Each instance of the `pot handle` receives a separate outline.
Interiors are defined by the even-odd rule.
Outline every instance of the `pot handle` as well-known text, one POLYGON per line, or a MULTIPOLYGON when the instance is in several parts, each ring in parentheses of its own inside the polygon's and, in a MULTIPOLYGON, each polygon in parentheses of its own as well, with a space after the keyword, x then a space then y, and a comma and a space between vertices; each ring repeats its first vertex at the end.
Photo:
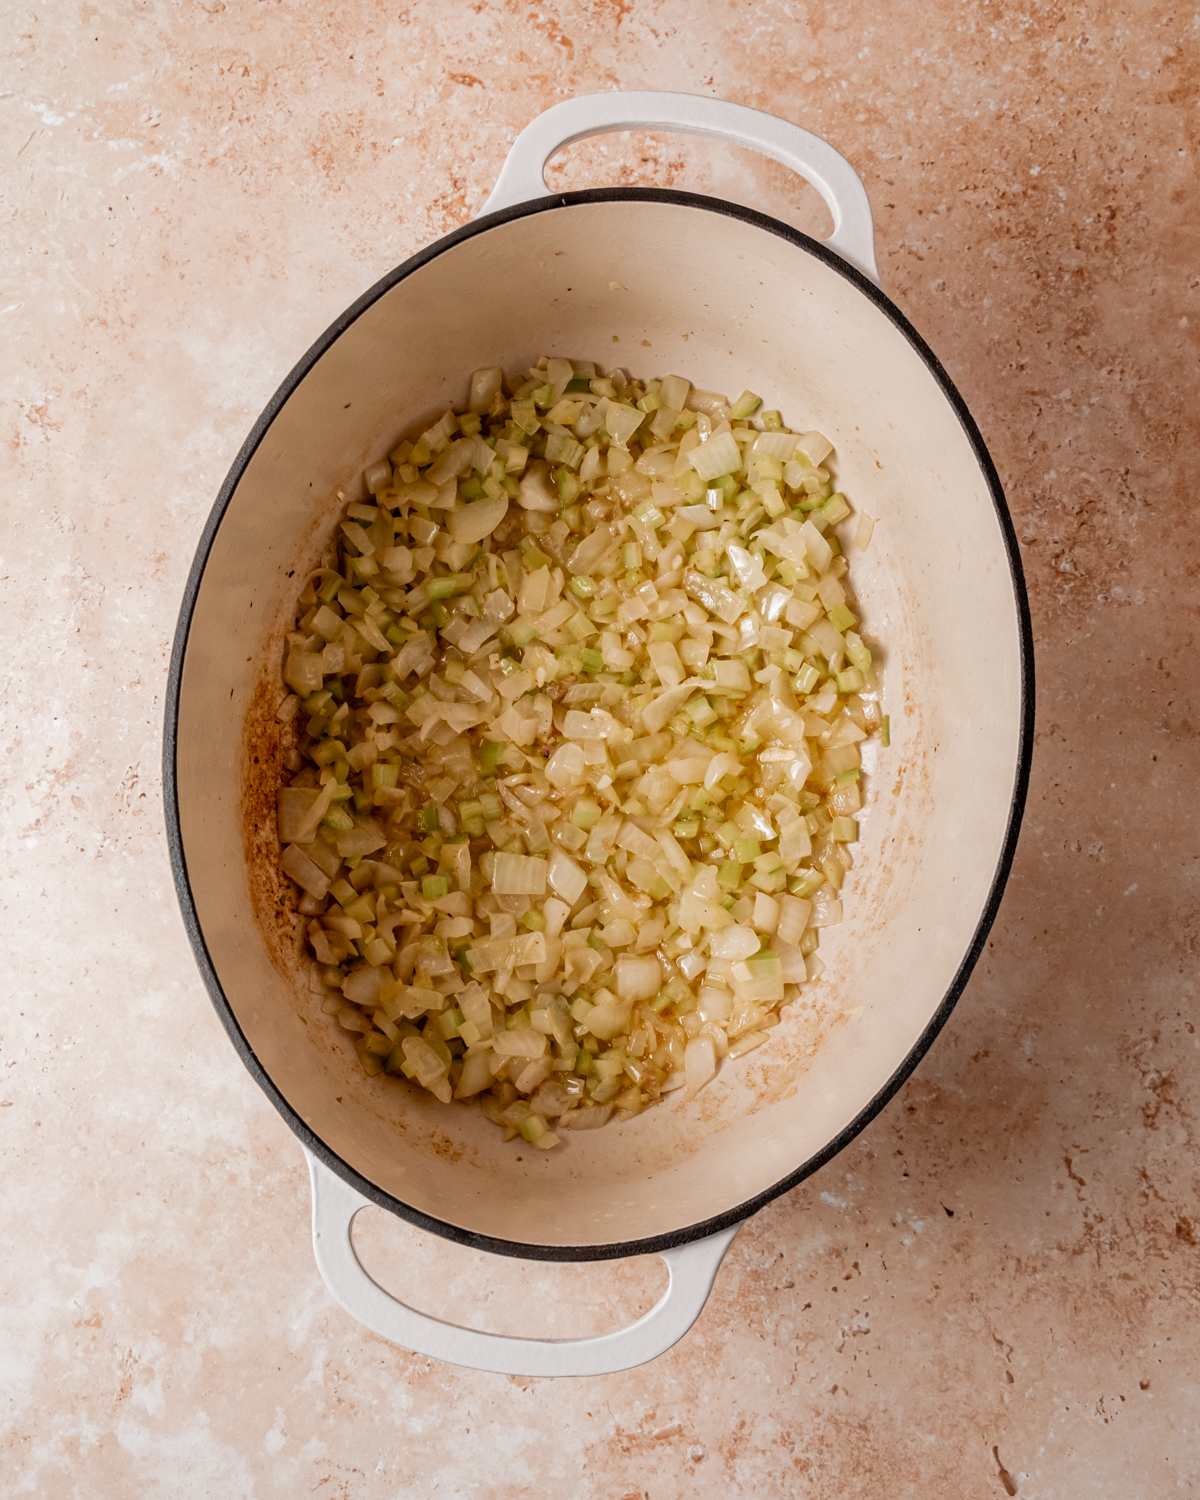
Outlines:
POLYGON ((878 285, 871 209, 864 185, 851 164, 824 139, 796 125, 760 111, 726 101, 683 93, 648 91, 612 92, 582 96, 559 103, 536 118, 517 136, 482 214, 548 195, 543 174, 546 163, 561 147, 596 135, 631 129, 663 129, 710 136, 753 149, 792 168, 816 188, 831 211, 835 229, 825 244, 878 285))
POLYGON ((688 1331, 704 1307, 723 1257, 742 1225, 659 1254, 668 1266, 669 1284, 660 1301, 636 1323, 607 1334, 579 1339, 541 1340, 503 1336, 462 1328, 417 1311, 385 1292, 364 1270, 352 1246, 351 1229, 355 1214, 371 1202, 306 1150, 312 1184, 314 1249, 317 1265, 328 1289, 344 1309, 378 1336, 412 1351, 445 1362, 494 1373, 539 1377, 603 1375, 638 1366, 665 1352, 688 1331))

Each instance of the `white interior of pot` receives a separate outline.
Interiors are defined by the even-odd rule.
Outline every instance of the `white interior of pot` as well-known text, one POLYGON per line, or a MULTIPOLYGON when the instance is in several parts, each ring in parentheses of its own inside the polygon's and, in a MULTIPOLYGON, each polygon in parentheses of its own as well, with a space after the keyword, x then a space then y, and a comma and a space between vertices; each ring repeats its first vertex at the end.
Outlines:
POLYGON ((949 988, 979 921, 1002 849, 1018 757, 1020 685, 1018 618, 1002 537, 984 477, 957 418, 915 351, 862 292, 805 250, 720 212, 657 202, 611 202, 550 209, 467 238, 391 288, 336 341, 287 402, 250 462, 217 534, 198 595, 181 684, 178 757, 179 807, 188 875, 205 940, 225 994, 253 1050, 295 1112, 348 1164, 397 1199, 449 1224, 494 1237, 549 1246, 605 1244, 667 1233, 712 1217, 769 1188, 833 1140, 903 1063, 949 988), (758 1051, 725 1067, 691 1106, 678 1093, 630 1123, 566 1136, 565 1146, 543 1154, 503 1139, 475 1108, 442 1105, 405 1083, 362 1075, 349 1043, 310 997, 303 972, 284 973, 256 921, 250 894, 241 790, 245 717, 265 659, 277 663, 303 570, 312 566, 341 506, 334 496, 406 428, 463 397, 468 372, 494 363, 518 371, 545 353, 619 364, 643 377, 675 372, 732 397, 749 386, 798 426, 817 426, 835 443, 838 486, 880 521, 866 556, 849 553, 868 638, 881 644, 893 747, 879 751, 846 895, 847 921, 821 935, 827 971, 758 1051))

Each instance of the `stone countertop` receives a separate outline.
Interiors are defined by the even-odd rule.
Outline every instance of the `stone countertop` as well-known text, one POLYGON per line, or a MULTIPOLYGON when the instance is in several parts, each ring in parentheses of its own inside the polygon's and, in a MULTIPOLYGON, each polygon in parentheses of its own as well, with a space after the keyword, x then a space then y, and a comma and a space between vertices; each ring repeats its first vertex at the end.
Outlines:
MULTIPOLYGON (((1165 4, 829 6, 766 0, 752 8, 646 0, 542 8, 420 0, 304 7, 293 0, 137 0, 39 6, 16 0, 0 19, 2 431, 5 670, 2 896, 9 971, 0 1002, 0 1485, 6 1495, 206 1497, 718 1497, 1015 1495, 1040 1500, 1191 1495, 1200 1487, 1196 1349, 1200 1275, 1196 673, 1198 229, 1195 110, 1200 59, 1195 23, 1165 4), (939 354, 978 420, 1010 498, 1028 576, 1038 651, 1038 730, 1030 800, 1012 878, 984 957, 937 1045, 886 1111, 829 1166, 746 1225, 693 1332, 654 1365, 609 1378, 558 1383, 475 1374, 417 1358, 364 1332, 330 1300, 312 1261, 307 1178, 297 1143, 236 1058, 201 986, 181 924, 166 859, 159 766, 165 670, 183 583, 212 499, 248 428, 298 354, 373 280, 480 209, 515 133, 544 107, 575 93, 644 86, 707 93, 777 112, 830 138, 862 172, 875 211, 882 283, 939 354)), ((614 1325, 654 1296, 661 1265, 530 1267, 447 1247, 372 1209, 361 1235, 367 1259, 404 1267, 416 1301, 436 1308, 452 1284, 491 1327, 575 1332, 614 1325)), ((573 148, 554 170, 556 186, 640 181, 717 192, 814 229, 823 211, 783 170, 689 137, 636 135, 573 148)))

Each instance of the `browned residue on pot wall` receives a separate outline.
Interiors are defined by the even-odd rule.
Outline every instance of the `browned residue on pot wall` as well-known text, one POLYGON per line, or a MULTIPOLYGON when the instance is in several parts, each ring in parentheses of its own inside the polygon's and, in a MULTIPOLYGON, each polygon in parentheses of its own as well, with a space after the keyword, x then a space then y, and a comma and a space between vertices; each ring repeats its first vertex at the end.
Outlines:
POLYGON ((277 674, 265 666, 246 714, 241 792, 246 870, 253 906, 274 966, 287 978, 302 985, 303 938, 304 922, 296 909, 296 889, 279 869, 280 846, 276 830, 276 795, 288 774, 286 760, 295 740, 294 731, 276 720, 277 707, 286 692, 277 674))

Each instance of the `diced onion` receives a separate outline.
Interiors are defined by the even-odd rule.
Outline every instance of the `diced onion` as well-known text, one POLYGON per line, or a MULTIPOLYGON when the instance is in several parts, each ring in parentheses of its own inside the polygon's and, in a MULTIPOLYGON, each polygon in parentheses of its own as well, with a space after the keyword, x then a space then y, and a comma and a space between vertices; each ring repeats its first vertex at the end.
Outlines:
POLYGON ((714 958, 737 960, 746 958, 760 950, 758 935, 748 928, 736 924, 712 935, 710 942, 710 950, 714 958))
MULTIPOLYGON (((371 466, 302 594, 282 664, 288 693, 276 715, 297 775, 277 793, 281 873, 296 884, 323 1005, 370 1074, 401 1075, 442 1101, 473 1101, 516 1142, 553 1150, 564 1132, 631 1118, 679 1087, 690 1100, 724 1061, 764 1044, 785 1003, 821 975, 818 934, 839 921, 864 802, 861 742, 882 725, 875 665, 834 530, 851 512, 831 478, 829 441, 815 431, 797 437, 750 391, 734 402, 674 375, 649 385, 557 355, 508 380, 497 366, 472 374, 466 402, 371 466)), ((862 551, 873 523, 860 517, 856 537, 862 551)))
POLYGON ((643 413, 633 408, 610 399, 605 403, 604 423, 614 443, 623 448, 627 445, 643 421, 643 413))
POLYGON ((331 885, 328 876, 300 849, 294 844, 288 844, 281 857, 280 864, 285 873, 298 884, 300 888, 315 899, 325 898, 331 885))
POLYGON ((493 1049, 497 1056, 533 1059, 544 1055, 547 1047, 547 1038, 540 1033, 530 1029, 505 1031, 496 1034, 493 1039, 493 1049))
POLYGON ((585 1018, 584 1024, 593 1036, 601 1040, 610 1041, 629 1027, 631 1015, 631 1002, 615 996, 611 996, 594 1007, 585 1018))
POLYGON ((617 960, 615 967, 617 994, 624 1000, 634 1002, 652 999, 658 992, 662 983, 662 967, 656 956, 641 957, 622 957, 617 960))
POLYGON ((466 544, 481 541, 492 534, 504 519, 509 507, 509 500, 506 495, 495 498, 485 498, 468 505, 461 506, 450 515, 447 522, 448 529, 455 542, 466 544))
POLYGON ((809 431, 799 438, 796 444, 796 451, 803 454, 812 466, 821 466, 832 451, 833 445, 820 433, 816 431, 809 431))
POLYGON ((475 371, 471 377, 468 404, 469 410, 479 414, 485 413, 501 393, 503 374, 501 367, 491 367, 475 371))
POLYGON ((561 791, 579 784, 584 778, 586 771, 586 763, 583 750, 576 744, 568 743, 560 746, 547 762, 545 770, 546 778, 550 785, 561 791))
POLYGON ((545 895, 547 875, 547 862, 543 859, 503 852, 496 854, 492 884, 497 895, 545 895))
POLYGON ((716 1057, 713 1039, 708 1035, 702 1035, 687 1042, 684 1055, 685 1089, 685 1098, 689 1100, 713 1077, 716 1071, 716 1057))
POLYGON ((808 559, 819 574, 828 568, 832 560, 832 549, 811 520, 806 520, 801 527, 801 533, 808 559))
POLYGON ((583 869, 561 849, 556 849, 551 854, 548 867, 548 878, 552 890, 570 907, 578 900, 587 886, 587 876, 583 869))
POLYGON ((730 431, 713 433, 688 455, 692 467, 702 480, 711 480, 737 471, 742 465, 742 453, 730 431))
POLYGON ((726 547, 726 552, 735 576, 742 587, 753 592, 766 585, 767 580, 760 563, 747 549, 731 542, 726 547))
POLYGON ((790 460, 796 451, 797 441, 795 434, 779 432, 764 432, 754 440, 752 452, 755 457, 765 457, 785 461, 790 460))

